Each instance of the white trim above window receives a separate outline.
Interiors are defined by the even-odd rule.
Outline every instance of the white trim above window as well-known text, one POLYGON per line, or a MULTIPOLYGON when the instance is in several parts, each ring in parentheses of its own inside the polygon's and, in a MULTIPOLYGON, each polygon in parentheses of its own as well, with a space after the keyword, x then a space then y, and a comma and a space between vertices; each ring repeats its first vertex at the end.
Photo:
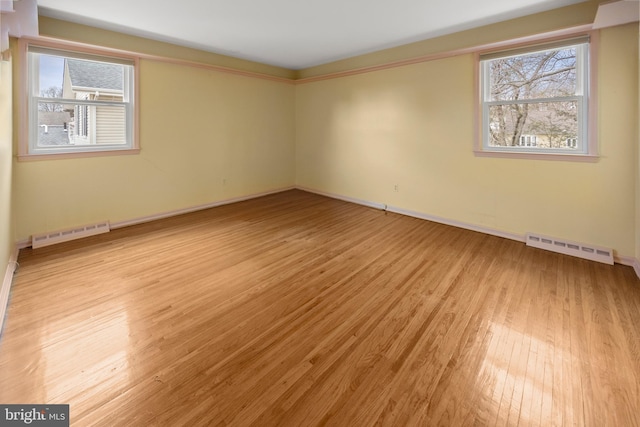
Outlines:
POLYGON ((24 119, 20 128, 19 145, 19 159, 26 160, 138 153, 139 149, 137 138, 137 57, 115 54, 110 51, 88 46, 68 45, 56 42, 21 40, 20 51, 24 83, 20 86, 24 93, 21 109, 24 119))
POLYGON ((560 40, 534 42, 527 46, 518 45, 511 48, 504 46, 498 51, 481 52, 477 54, 478 108, 477 139, 475 153, 480 156, 585 161, 597 161, 596 125, 595 56, 597 35, 593 32, 587 35, 560 40))

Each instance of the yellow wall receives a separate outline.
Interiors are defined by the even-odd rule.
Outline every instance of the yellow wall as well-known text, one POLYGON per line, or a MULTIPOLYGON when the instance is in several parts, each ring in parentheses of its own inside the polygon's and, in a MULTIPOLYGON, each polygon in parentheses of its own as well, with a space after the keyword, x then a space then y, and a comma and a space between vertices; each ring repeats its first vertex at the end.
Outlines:
POLYGON ((473 156, 474 57, 470 54, 392 69, 299 85, 296 93, 297 131, 296 160, 296 183, 304 187, 370 201, 511 233, 523 234, 529 231, 615 248, 621 256, 634 255, 635 176, 637 167, 635 159, 638 75, 638 28, 635 24, 603 30, 601 35, 599 91, 599 140, 601 157, 599 163, 481 158, 473 156))
MULTIPOLYGON (((292 85, 151 60, 141 60, 141 155, 15 163, 14 169, 14 207, 19 241, 31 235, 106 219, 117 222, 295 185, 375 202, 514 234, 532 231, 615 248, 618 255, 640 257, 640 156, 638 148, 638 24, 632 24, 601 31, 599 67, 599 141, 601 157, 598 163, 482 158, 473 156, 474 55, 464 55, 380 71, 305 84, 292 85)), ((298 72, 253 64, 155 42, 45 18, 41 19, 41 31, 48 35, 178 58, 254 71, 282 77, 305 77, 441 51, 444 46, 454 49, 592 22, 597 0, 556 11, 545 20, 536 15, 439 38, 445 45, 427 41, 298 72)))
POLYGON ((39 35, 117 49, 127 50, 133 52, 170 58, 224 67, 285 78, 292 78, 296 75, 294 71, 283 68, 190 48, 115 32, 47 17, 39 16, 39 35))
POLYGON ((297 71, 296 77, 300 79, 383 64, 456 50, 521 37, 534 35, 551 31, 593 23, 599 3, 609 0, 591 0, 580 3, 527 16, 424 40, 349 58, 297 71))
POLYGON ((18 162, 15 166, 17 232, 19 240, 28 239, 31 235, 106 220, 118 222, 287 187, 294 185, 294 116, 295 87, 291 84, 246 77, 198 68, 142 59, 140 66, 140 133, 141 153, 136 155, 57 160, 18 162))
MULTIPOLYGON (((637 152, 636 185, 636 227, 635 231, 636 247, 635 254, 638 274, 640 274, 640 80, 639 80, 638 103, 638 114, 636 123, 638 134, 637 152)), ((639 53, 638 70, 638 79, 640 79, 640 55, 639 53)), ((640 36, 640 30, 639 32, 639 38, 640 36)))
POLYGON ((11 94, 12 88, 12 73, 10 61, 0 61, 0 285, 3 279, 5 270, 12 251, 15 245, 12 220, 12 100, 11 94))

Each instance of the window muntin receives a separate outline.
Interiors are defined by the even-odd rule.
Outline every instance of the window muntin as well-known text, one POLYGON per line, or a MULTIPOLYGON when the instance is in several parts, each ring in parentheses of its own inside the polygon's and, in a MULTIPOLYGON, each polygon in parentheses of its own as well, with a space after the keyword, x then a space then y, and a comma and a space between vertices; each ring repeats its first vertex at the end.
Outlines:
POLYGON ((586 155, 589 150, 587 130, 588 104, 588 41, 582 40, 528 49, 484 55, 480 57, 482 92, 482 151, 501 152, 586 155))
POLYGON ((28 154, 59 154, 129 150, 135 147, 134 134, 134 60, 96 55, 29 45, 27 52, 28 66, 28 154))

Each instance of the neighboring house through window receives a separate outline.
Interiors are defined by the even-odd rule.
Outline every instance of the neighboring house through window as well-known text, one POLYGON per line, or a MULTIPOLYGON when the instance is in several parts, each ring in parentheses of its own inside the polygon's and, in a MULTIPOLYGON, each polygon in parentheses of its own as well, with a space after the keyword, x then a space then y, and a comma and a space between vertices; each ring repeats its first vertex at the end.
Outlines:
POLYGON ((28 45, 26 50, 28 69, 28 131, 26 149, 20 153, 24 155, 116 152, 136 149, 134 113, 135 58, 99 55, 45 46, 28 45))

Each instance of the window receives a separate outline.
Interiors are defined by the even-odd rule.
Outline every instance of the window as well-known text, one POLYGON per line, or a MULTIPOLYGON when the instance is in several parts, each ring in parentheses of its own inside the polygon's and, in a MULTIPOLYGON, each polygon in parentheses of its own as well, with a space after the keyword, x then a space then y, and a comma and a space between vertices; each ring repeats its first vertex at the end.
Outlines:
POLYGON ((23 139, 27 149, 20 152, 24 155, 46 155, 84 153, 120 152, 137 149, 134 134, 134 107, 135 59, 116 56, 104 56, 44 46, 28 45, 26 51, 28 75, 27 112, 27 134, 23 139))
POLYGON ((480 55, 481 100, 482 108, 482 152, 507 153, 579 155, 591 155, 588 134, 589 42, 586 37, 569 41, 480 55))
POLYGON ((519 138, 519 146, 526 146, 530 147, 531 146, 535 147, 536 146, 537 136, 535 135, 521 135, 519 138))

